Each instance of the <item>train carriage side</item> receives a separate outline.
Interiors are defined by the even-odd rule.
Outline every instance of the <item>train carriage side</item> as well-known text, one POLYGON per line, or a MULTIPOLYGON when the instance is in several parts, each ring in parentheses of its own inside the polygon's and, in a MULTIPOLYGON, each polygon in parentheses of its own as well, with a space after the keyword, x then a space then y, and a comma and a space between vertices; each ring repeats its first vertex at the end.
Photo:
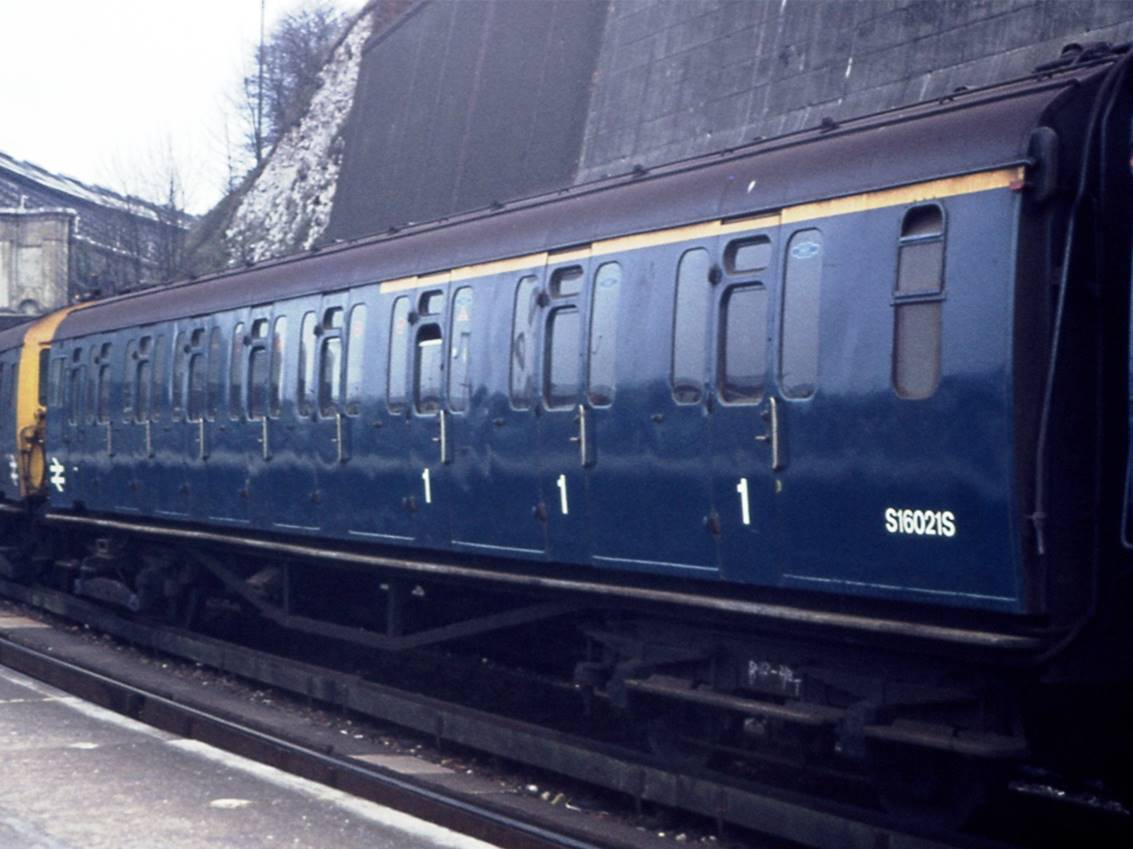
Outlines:
MULTIPOLYGON (((69 444, 114 491, 83 490, 86 509, 348 542, 372 541, 668 576, 692 576, 760 587, 1008 612, 1041 612, 1044 601, 1029 572, 1024 512, 1034 390, 1042 364, 1019 361, 1020 315, 1044 312, 1018 294, 1021 219, 1046 162, 1028 146, 1056 102, 1074 106, 1050 118, 1070 146, 1096 76, 1083 85, 1043 82, 913 110, 736 156, 483 216, 101 305, 67 322, 57 352, 59 401, 71 405, 62 369, 90 366, 104 343, 112 345, 111 424, 100 441, 98 413, 61 409, 53 424, 62 446, 69 417, 87 422, 84 441, 69 444), (181 410, 205 384, 204 414, 181 410), (138 412, 150 396, 165 411, 159 420, 138 412)), ((52 492, 52 507, 73 510, 76 495, 52 492)), ((1042 228, 1028 227, 1029 240, 1050 251, 1042 228)))

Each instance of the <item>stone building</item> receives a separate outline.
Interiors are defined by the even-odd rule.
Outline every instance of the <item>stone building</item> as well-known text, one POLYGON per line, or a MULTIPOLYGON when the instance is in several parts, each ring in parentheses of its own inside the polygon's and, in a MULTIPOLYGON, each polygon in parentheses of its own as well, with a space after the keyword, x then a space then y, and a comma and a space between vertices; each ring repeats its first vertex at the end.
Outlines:
POLYGON ((4 323, 3 316, 23 317, 32 316, 65 304, 69 299, 69 275, 74 212, 67 209, 16 209, 0 209, 0 323, 4 323))
POLYGON ((0 325, 53 309, 82 297, 111 294, 168 280, 176 273, 178 256, 191 219, 181 212, 78 182, 0 153, 0 325))

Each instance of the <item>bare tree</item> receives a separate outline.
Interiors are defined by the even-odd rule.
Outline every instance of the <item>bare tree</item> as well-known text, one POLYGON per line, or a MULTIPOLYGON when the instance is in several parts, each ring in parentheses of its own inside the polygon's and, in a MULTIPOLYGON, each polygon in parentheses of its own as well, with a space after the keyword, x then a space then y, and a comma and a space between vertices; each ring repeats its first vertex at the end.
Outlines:
POLYGON ((90 268, 94 276, 86 288, 98 288, 104 294, 172 280, 181 273, 183 249, 188 218, 184 210, 186 203, 182 165, 170 137, 155 145, 144 154, 127 162, 115 157, 109 169, 114 176, 114 188, 121 198, 120 207, 114 216, 113 259, 105 258, 100 269, 90 268))
POLYGON ((331 49, 346 25, 346 17, 329 2, 314 2, 281 18, 265 40, 261 5, 261 40, 254 53, 254 72, 243 77, 242 108, 246 123, 245 144, 258 166, 266 154, 288 128, 304 113, 318 85, 318 76, 331 49))

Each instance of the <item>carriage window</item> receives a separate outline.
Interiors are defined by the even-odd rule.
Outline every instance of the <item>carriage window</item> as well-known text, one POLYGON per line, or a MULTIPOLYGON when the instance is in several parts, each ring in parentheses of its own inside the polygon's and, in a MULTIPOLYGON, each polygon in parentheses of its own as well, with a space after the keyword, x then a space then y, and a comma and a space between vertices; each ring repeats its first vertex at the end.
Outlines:
POLYGON ((343 316, 343 307, 331 307, 325 310, 323 320, 323 328, 328 330, 335 329, 341 329, 343 316))
POLYGON ((133 371, 138 354, 138 345, 136 340, 129 340, 126 347, 125 362, 123 373, 123 421, 129 421, 133 419, 135 402, 133 371))
POLYGON ((251 335, 253 339, 266 339, 268 334, 268 327, 269 321, 266 317, 253 320, 251 327, 251 335))
POLYGON ((614 401, 616 371, 615 367, 617 319, 621 271, 619 263, 611 262, 600 266, 595 274, 590 327, 588 388, 589 401, 596 406, 606 406, 614 401))
POLYGON ((426 316, 440 315, 443 310, 444 305, 445 293, 439 290, 427 292, 421 295, 419 299, 419 311, 421 315, 426 316))
POLYGON ((416 378, 414 401, 416 412, 424 414, 432 414, 439 410, 441 403, 443 360, 441 327, 436 324, 431 323, 421 326, 417 333, 415 349, 415 372, 416 378))
POLYGON ((212 327, 209 336, 207 404, 207 415, 210 421, 216 419, 223 389, 224 361, 224 345, 222 331, 217 327, 212 327))
POLYGON ((719 353, 719 391, 721 399, 727 403, 758 403, 763 397, 766 370, 767 292, 762 285, 732 287, 726 294, 721 306, 719 353))
MULTIPOLYGON (((40 406, 46 406, 48 398, 49 349, 45 347, 40 349, 39 360, 38 383, 38 402, 40 406)), ((51 373, 52 397, 57 398, 61 388, 63 369, 62 361, 57 359, 58 367, 58 374, 51 373)))
POLYGON ((100 349, 98 360, 98 372, 96 408, 97 419, 101 424, 109 421, 111 375, 111 364, 110 364, 112 349, 111 343, 103 343, 100 349))
POLYGON ((806 398, 815 394, 819 354, 819 319, 821 278, 823 259, 823 238, 817 229, 797 231, 788 244, 785 270, 780 335, 780 387, 785 397, 806 398))
MULTIPOLYGON (((172 416, 176 421, 181 418, 183 410, 183 389, 186 373, 186 367, 188 355, 186 350, 187 344, 187 335, 185 331, 181 331, 176 335, 174 355, 173 377, 171 389, 172 393, 172 416)), ((160 372, 158 372, 158 379, 161 379, 160 372)))
POLYGON ((135 410, 135 421, 142 422, 150 416, 150 399, 152 375, 151 363, 149 359, 144 359, 137 362, 135 372, 135 390, 134 395, 136 403, 135 410))
POLYGON ((335 415, 338 410, 338 395, 341 383, 341 366, 342 340, 338 335, 323 340, 318 396, 318 402, 320 415, 329 417, 335 415))
POLYGON ((201 420, 204 415, 206 403, 206 358, 204 353, 198 351, 190 356, 188 368, 188 390, 187 417, 189 421, 197 422, 201 420))
POLYGON ((81 422, 83 407, 85 374, 86 370, 82 362, 82 348, 75 348, 72 352, 72 365, 70 373, 70 380, 68 406, 70 424, 74 425, 81 422))
POLYGON ((258 345, 252 349, 250 356, 247 392, 248 397, 247 401, 250 419, 257 420, 264 418, 267 408, 269 365, 269 349, 263 345, 258 345))
POLYGON ((302 322, 300 332, 297 397, 300 415, 310 417, 313 407, 315 376, 316 329, 316 317, 314 311, 305 313, 302 322))
POLYGON ((764 269, 769 265, 771 254, 771 246, 770 239, 766 236, 758 236, 749 238, 733 240, 728 245, 725 251, 725 265, 730 273, 741 273, 757 271, 764 269))
POLYGON ((238 322, 235 326, 233 331, 230 358, 229 383, 229 414, 232 419, 240 419, 242 411, 243 356, 244 342, 244 322, 238 322))
POLYGON ((98 352, 98 346, 92 345, 89 349, 90 368, 86 370, 84 411, 86 423, 90 424, 94 422, 96 407, 99 357, 98 352))
POLYGON ((387 404, 390 411, 403 410, 407 402, 407 359, 408 317, 410 309, 408 296, 400 296, 394 303, 392 311, 388 361, 387 392, 387 404))
POLYGON ((911 208, 903 220, 898 252, 898 266, 894 300, 894 329, 892 363, 892 381, 897 396, 908 399, 923 399, 932 396, 939 382, 941 366, 941 329, 943 296, 944 218, 942 208, 934 204, 911 208))
POLYGON ((275 319, 272 344, 271 367, 269 394, 269 411, 271 416, 278 417, 281 413, 283 390, 286 334, 287 320, 286 316, 280 316, 275 319))
POLYGON ((552 273, 550 288, 552 296, 558 298, 570 297, 579 294, 582 288, 584 274, 581 266, 577 265, 558 269, 552 273))
POLYGON ((348 415, 357 415, 360 410, 366 342, 365 332, 367 309, 364 304, 357 304, 351 310, 349 318, 349 329, 347 347, 346 382, 346 411, 348 415))
POLYGON ((516 291, 513 316, 511 341, 510 394, 512 405, 517 409, 528 409, 534 401, 535 389, 535 339, 539 308, 538 279, 534 276, 525 276, 519 280, 516 291))
POLYGON ((143 336, 135 343, 131 343, 134 349, 131 353, 126 367, 127 373, 127 382, 130 386, 129 402, 134 422, 142 422, 148 418, 150 411, 150 392, 152 377, 150 358, 152 351, 152 336, 143 336))
POLYGON ((548 407, 560 407, 569 406, 577 402, 581 375, 580 362, 580 316, 577 307, 563 307, 552 312, 549 320, 546 347, 546 369, 545 382, 546 402, 548 407))
POLYGON ((457 290, 453 298, 450 343, 451 348, 448 393, 450 410, 461 411, 466 410, 471 397, 470 368, 470 351, 472 324, 473 292, 471 288, 466 286, 457 290))
POLYGON ((152 363, 152 378, 154 385, 151 390, 152 402, 151 419, 155 421, 160 419, 162 403, 165 399, 164 390, 168 378, 165 361, 166 357, 166 349, 164 343, 164 335, 157 335, 153 352, 152 363))
POLYGON ((680 403, 694 403, 701 399, 706 361, 707 323, 711 291, 708 279, 710 266, 708 250, 697 248, 687 251, 681 258, 678 269, 674 313, 671 381, 673 398, 680 403))

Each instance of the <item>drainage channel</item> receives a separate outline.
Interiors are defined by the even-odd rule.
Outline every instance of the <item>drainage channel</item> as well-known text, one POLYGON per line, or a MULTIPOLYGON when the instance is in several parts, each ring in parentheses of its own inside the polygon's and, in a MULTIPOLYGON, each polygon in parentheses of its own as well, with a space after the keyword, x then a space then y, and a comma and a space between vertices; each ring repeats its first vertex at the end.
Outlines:
MULTIPOLYGON (((0 595, 78 622, 141 647, 161 652, 433 737, 629 796, 635 800, 681 810, 781 840, 816 849, 1003 849, 1003 843, 966 836, 940 836, 889 825, 881 814, 871 819, 859 810, 769 788, 733 784, 708 776, 675 773, 621 748, 594 744, 547 729, 385 686, 353 676, 182 631, 162 629, 119 618, 113 612, 61 593, 0 580, 0 595)), ((301 748, 286 740, 113 680, 99 672, 63 662, 8 639, 0 640, 0 662, 102 705, 176 733, 211 743, 432 821, 453 816, 460 824, 445 821, 449 827, 509 847, 546 846, 571 847, 600 846, 572 836, 558 835, 508 815, 418 788, 404 779, 386 776, 334 755, 301 748)))

